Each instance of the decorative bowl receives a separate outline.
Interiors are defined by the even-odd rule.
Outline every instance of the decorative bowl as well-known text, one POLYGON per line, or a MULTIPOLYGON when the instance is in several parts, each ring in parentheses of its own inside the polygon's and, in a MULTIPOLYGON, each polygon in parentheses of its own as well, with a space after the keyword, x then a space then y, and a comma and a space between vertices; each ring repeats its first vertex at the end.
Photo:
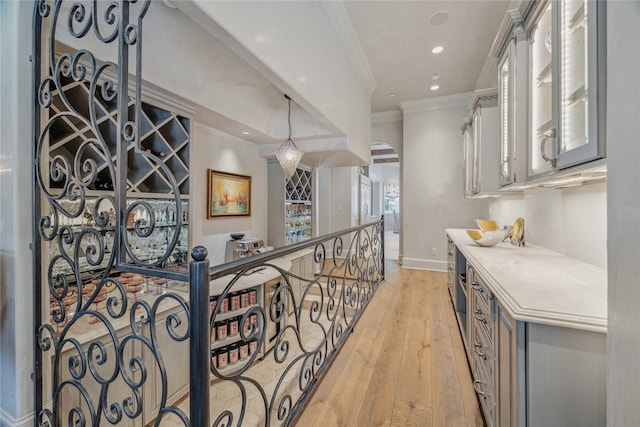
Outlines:
POLYGON ((230 236, 233 240, 239 240, 245 237, 245 233, 231 233, 230 236))
POLYGON ((477 245, 485 247, 493 246, 502 241, 506 235, 506 230, 502 230, 497 230, 492 231, 474 230, 466 230, 469 236, 477 245))
POLYGON ((500 228, 497 222, 497 221, 492 220, 488 220, 476 219, 476 223, 481 230, 484 231, 495 231, 500 230, 500 228))

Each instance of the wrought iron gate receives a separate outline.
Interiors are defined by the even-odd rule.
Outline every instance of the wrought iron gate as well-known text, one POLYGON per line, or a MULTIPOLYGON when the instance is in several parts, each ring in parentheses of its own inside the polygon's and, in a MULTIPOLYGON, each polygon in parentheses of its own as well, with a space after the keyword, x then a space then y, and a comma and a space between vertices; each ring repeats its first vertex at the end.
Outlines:
POLYGON ((243 425, 252 410, 258 411, 261 425, 291 425, 340 349, 384 277, 384 220, 342 231, 209 269, 206 248, 194 248, 188 263, 188 162, 189 118, 145 102, 141 70, 143 20, 152 1, 37 1, 34 10, 34 221, 35 323, 36 327, 35 406, 38 425, 160 425, 166 423, 201 426, 243 425), (234 405, 210 408, 209 392, 233 389, 234 405), (305 252, 310 265, 305 274, 291 270, 286 257, 305 252), (269 384, 254 369, 270 365, 275 377, 269 384), (246 296, 234 312, 222 308, 246 296), (269 284, 250 279, 269 273, 269 284))

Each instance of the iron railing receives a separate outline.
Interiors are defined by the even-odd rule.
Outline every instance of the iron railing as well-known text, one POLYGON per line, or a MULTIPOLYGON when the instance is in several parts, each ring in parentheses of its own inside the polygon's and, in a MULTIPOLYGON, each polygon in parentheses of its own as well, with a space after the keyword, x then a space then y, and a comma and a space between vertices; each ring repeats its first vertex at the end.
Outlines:
MULTIPOLYGON (((35 406, 37 425, 159 425, 171 419, 182 425, 209 426, 212 413, 214 426, 235 424, 286 425, 292 424, 384 277, 383 220, 209 269, 206 248, 192 249, 193 262, 186 264, 187 229, 181 222, 186 217, 188 181, 176 179, 168 158, 141 145, 154 114, 144 102, 141 77, 142 23, 151 1, 36 1, 34 8, 33 90, 34 240, 35 406), (162 195, 150 188, 148 194, 132 193, 132 189, 148 188, 156 177, 163 182, 162 195), (141 164, 149 166, 148 174, 136 174, 141 164), (295 253, 297 266, 290 271, 290 259, 295 253), (108 56, 99 58, 92 48, 108 56)), ((170 117, 172 129, 189 139, 189 119, 157 108, 158 116, 170 117)))
MULTIPOLYGON (((192 371, 191 414, 198 413, 198 422, 192 425, 209 425, 208 416, 210 412, 215 415, 212 426, 241 425, 250 413, 250 425, 291 425, 294 421, 349 335, 384 277, 384 218, 375 222, 341 231, 215 267, 211 271, 207 280, 198 281, 195 274, 191 283, 192 337, 198 337, 199 344, 192 341, 191 365, 200 367, 192 371), (209 394, 200 392, 209 388, 210 375, 201 376, 209 367, 211 372, 211 391, 221 395, 236 395, 240 397, 231 408, 219 402, 208 412, 209 394), (243 306, 230 319, 227 310, 238 308, 231 302, 235 296, 246 297, 247 290, 258 292, 258 304, 243 306), (290 272, 288 258, 300 259, 305 250, 312 270, 302 275, 290 272), (220 343, 219 328, 223 328, 223 338, 233 330, 236 338, 226 338, 220 343), (253 279, 253 274, 266 274, 264 279, 253 279), (204 309, 209 316, 208 323, 204 323, 204 309), (265 384, 265 372, 271 380, 265 384), (237 290, 246 290, 239 296, 237 290), (210 310, 209 301, 215 307, 210 310)), ((195 261, 203 263, 205 250, 196 247, 195 261)))

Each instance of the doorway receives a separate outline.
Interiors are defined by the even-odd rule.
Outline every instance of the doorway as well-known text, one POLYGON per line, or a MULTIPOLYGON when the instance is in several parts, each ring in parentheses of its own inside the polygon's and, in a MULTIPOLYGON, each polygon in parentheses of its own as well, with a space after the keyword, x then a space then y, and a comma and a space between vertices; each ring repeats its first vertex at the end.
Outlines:
POLYGON ((371 164, 369 168, 369 175, 372 185, 372 210, 375 215, 384 215, 385 223, 385 259, 394 260, 399 260, 400 252, 401 212, 400 162, 398 154, 392 146, 386 143, 378 142, 371 145, 371 164))

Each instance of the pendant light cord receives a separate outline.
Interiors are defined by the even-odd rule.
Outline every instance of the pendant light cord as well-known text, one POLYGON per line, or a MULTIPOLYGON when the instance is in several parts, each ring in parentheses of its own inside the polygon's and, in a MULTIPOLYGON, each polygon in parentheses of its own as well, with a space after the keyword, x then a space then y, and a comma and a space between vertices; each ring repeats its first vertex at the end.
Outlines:
POLYGON ((285 97, 288 101, 288 123, 289 131, 288 140, 292 140, 291 138, 292 134, 291 119, 291 98, 286 94, 284 94, 285 97))

